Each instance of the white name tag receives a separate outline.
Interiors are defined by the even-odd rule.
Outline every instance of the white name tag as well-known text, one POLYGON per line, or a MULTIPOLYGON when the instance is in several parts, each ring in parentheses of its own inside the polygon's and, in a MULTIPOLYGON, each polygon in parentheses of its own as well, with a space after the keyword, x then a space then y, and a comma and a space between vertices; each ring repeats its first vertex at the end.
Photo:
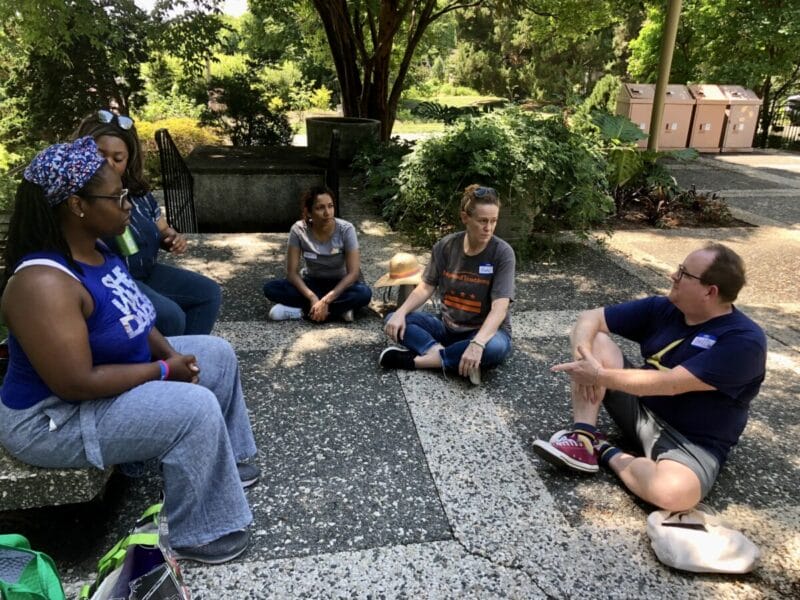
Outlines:
POLYGON ((483 264, 479 265, 479 274, 484 275, 488 275, 493 274, 493 265, 491 264, 483 264))
POLYGON ((317 254, 312 252, 305 251, 303 254, 304 258, 309 259, 317 259, 317 254))
POLYGON ((716 342, 716 337, 712 335, 708 334, 699 334, 692 340, 691 344, 692 346, 701 348, 706 349, 711 348, 716 342))

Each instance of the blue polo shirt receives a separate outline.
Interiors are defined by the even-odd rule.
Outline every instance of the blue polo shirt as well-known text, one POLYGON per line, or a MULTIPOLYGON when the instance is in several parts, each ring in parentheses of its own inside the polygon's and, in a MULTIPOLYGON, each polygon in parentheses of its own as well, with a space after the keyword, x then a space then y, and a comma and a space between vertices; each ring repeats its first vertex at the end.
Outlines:
POLYGON ((647 396, 641 398, 642 403, 663 420, 695 443, 707 449, 723 463, 732 447, 736 444, 747 422, 750 402, 757 394, 764 379, 766 360, 766 337, 762 329, 748 317, 734 307, 732 312, 696 325, 687 325, 683 313, 664 296, 633 301, 605 308, 605 319, 610 331, 640 344, 645 369, 670 369, 679 365, 716 390, 685 393, 674 396, 647 396))

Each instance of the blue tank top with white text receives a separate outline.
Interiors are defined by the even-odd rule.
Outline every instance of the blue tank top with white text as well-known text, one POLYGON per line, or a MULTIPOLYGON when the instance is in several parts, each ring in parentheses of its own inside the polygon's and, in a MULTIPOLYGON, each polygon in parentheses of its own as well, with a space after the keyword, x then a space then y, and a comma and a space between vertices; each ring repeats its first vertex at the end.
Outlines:
MULTIPOLYGON (((62 255, 52 252, 42 252, 26 255, 20 262, 15 272, 29 265, 41 265, 42 260, 58 263, 83 284, 93 298, 94 310, 86 320, 93 365, 150 362, 151 356, 148 339, 155 320, 155 310, 149 299, 141 292, 120 258, 99 242, 98 248, 105 258, 104 264, 96 266, 80 263, 83 274, 73 269, 62 255)), ((8 368, 0 393, 3 403, 10 408, 19 409, 27 408, 54 394, 33 367, 17 339, 10 333, 8 342, 10 355, 8 368)), ((65 347, 64 352, 71 351, 65 347)))

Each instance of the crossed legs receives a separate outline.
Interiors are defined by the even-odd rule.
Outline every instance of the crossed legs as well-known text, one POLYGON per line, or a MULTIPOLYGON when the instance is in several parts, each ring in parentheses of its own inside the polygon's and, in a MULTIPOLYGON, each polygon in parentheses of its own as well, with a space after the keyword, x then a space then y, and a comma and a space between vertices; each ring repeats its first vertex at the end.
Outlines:
MULTIPOLYGON (((633 494, 656 506, 672 511, 687 510, 696 505, 706 493, 697 472, 685 463, 692 464, 696 469, 694 456, 683 457, 683 448, 692 445, 676 432, 667 430, 636 398, 625 394, 620 401, 628 403, 625 407, 610 406, 610 402, 616 402, 619 397, 616 392, 607 394, 604 388, 596 389, 595 398, 605 398, 604 402, 613 419, 619 424, 626 436, 637 440, 644 449, 644 456, 637 456, 621 451, 612 452, 611 458, 607 462, 608 466, 633 494), (624 415, 625 410, 643 412, 633 415, 624 415)), ((574 422, 576 426, 573 430, 573 443, 577 441, 585 446, 591 444, 595 462, 599 448, 605 450, 609 447, 595 435, 600 403, 589 401, 578 385, 573 382, 571 396, 574 422), (585 432, 581 431, 581 425, 588 425, 585 432), (585 438, 575 441, 574 435, 585 438)), ((621 350, 607 334, 599 333, 593 342, 592 353, 606 368, 624 368, 624 359, 621 350)), ((549 443, 538 443, 540 448, 535 448, 541 457, 547 451, 544 447, 551 444, 558 445, 554 439, 549 443)), ((716 476, 716 470, 711 466, 708 480, 716 476)), ((702 453, 702 449, 694 448, 689 450, 702 453)))

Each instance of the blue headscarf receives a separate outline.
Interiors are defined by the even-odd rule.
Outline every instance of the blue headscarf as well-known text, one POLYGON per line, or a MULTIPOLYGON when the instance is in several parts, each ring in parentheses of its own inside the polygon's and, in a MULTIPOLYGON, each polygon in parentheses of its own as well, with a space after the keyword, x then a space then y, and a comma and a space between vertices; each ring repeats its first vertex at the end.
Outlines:
POLYGON ((83 188, 101 167, 106 163, 106 159, 100 154, 95 140, 90 136, 86 136, 69 143, 55 144, 45 149, 36 156, 24 171, 24 178, 41 187, 50 206, 55 207, 83 188))

